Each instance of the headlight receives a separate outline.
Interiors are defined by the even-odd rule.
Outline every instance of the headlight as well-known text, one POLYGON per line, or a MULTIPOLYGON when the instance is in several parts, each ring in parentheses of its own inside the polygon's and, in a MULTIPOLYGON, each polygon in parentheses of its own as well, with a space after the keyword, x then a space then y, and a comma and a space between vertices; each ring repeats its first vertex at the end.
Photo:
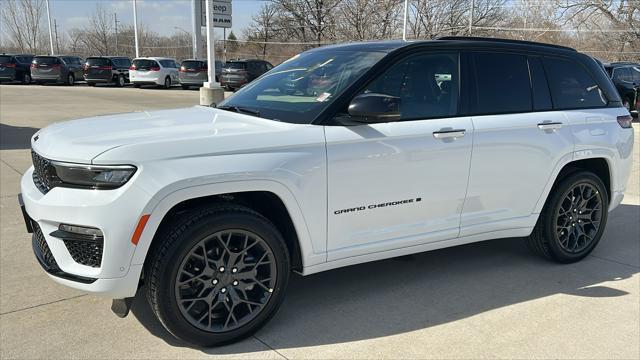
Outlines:
POLYGON ((133 175, 137 171, 136 167, 128 165, 109 166, 87 165, 56 162, 52 162, 52 165, 55 169, 56 174, 60 182, 60 186, 100 189, 114 189, 119 187, 126 183, 133 175))

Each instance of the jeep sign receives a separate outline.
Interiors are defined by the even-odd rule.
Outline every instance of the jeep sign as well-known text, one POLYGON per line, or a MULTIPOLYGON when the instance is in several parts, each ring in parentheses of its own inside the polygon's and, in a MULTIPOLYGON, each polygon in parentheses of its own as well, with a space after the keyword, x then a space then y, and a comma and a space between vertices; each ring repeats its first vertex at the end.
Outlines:
MULTIPOLYGON (((231 0, 217 0, 213 2, 213 11, 212 18, 214 27, 223 28, 232 28, 232 7, 231 0)), ((201 23, 203 27, 206 23, 206 16, 205 18, 206 10, 206 0, 201 0, 201 10, 202 8, 201 17, 201 23)))

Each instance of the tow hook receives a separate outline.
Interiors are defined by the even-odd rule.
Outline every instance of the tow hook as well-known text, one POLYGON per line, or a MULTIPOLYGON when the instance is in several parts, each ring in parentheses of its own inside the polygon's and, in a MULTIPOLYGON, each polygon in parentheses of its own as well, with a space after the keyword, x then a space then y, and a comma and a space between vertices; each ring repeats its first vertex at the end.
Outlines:
POLYGON ((130 298, 118 299, 113 299, 112 302, 111 309, 113 313, 117 316, 121 318, 125 318, 128 314, 130 310, 133 299, 132 297, 128 297, 130 298))

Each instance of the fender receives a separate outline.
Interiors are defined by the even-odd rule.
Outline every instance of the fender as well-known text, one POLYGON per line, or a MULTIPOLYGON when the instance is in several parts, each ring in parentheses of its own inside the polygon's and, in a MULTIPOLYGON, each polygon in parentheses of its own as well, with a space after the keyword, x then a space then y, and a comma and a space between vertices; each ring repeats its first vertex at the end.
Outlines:
POLYGON ((575 161, 581 160, 601 158, 605 159, 609 168, 611 189, 609 189, 613 195, 614 191, 614 182, 616 169, 612 166, 612 160, 615 156, 614 152, 608 149, 589 149, 587 150, 580 150, 565 155, 559 160, 549 178, 546 185, 533 210, 532 214, 540 214, 543 208, 555 182, 562 169, 567 165, 575 161))
POLYGON ((186 187, 176 190, 159 199, 153 198, 144 209, 143 214, 151 214, 134 252, 131 265, 139 265, 144 263, 146 256, 159 225, 169 211, 176 205, 187 200, 214 195, 239 192, 264 191, 273 193, 282 200, 291 218, 298 237, 302 257, 303 267, 319 264, 326 261, 326 249, 314 249, 306 220, 297 201, 290 190, 285 185, 273 180, 260 179, 256 180, 244 180, 228 182, 219 182, 186 187))

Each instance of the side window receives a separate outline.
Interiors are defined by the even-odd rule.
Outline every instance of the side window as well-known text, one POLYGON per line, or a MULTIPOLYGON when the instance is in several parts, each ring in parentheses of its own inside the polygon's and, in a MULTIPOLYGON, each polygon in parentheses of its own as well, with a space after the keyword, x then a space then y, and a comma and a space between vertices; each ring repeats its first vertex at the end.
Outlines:
POLYGON ((272 64, 267 62, 266 64, 265 62, 266 68, 267 72, 268 71, 272 69, 273 67, 273 65, 272 64))
POLYGON ((170 67, 170 65, 169 65, 167 60, 160 60, 159 62, 162 67, 170 67))
POLYGON ((638 83, 640 83, 640 67, 632 67, 630 68, 632 75, 632 81, 638 83))
POLYGON ((429 54, 417 55, 406 58, 395 64, 367 86, 364 93, 382 93, 400 98, 401 120, 410 120, 443 117, 456 115, 458 100, 458 53, 440 53, 438 54, 429 54))
POLYGON ((613 77, 612 77, 614 81, 629 81, 629 69, 625 67, 619 67, 614 69, 613 73, 613 77))
POLYGON ((598 107, 606 105, 607 102, 598 85, 582 66, 574 61, 556 58, 544 58, 544 64, 550 87, 555 109, 568 109, 598 107))
POLYGON ((515 112, 528 112, 532 110, 531 84, 527 60, 525 55, 501 53, 474 53, 473 57, 477 90, 476 95, 473 113, 478 114, 493 114, 515 112))
POLYGON ((533 107, 534 111, 552 110, 552 100, 541 59, 538 57, 529 57, 529 69, 531 76, 533 95, 533 107))
POLYGON ((111 61, 114 67, 122 67, 121 59, 111 59, 111 61))

